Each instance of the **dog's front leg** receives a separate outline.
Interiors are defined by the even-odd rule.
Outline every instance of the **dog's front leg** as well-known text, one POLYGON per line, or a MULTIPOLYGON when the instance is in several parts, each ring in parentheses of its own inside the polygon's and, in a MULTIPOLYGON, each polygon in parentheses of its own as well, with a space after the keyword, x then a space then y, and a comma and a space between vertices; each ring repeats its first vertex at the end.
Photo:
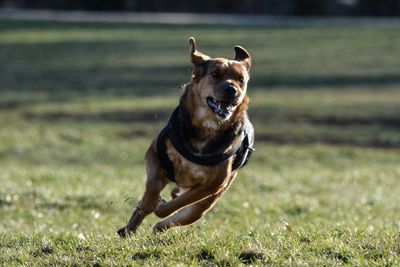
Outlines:
POLYGON ((118 230, 118 234, 122 237, 124 237, 130 233, 135 232, 145 217, 156 209, 159 203, 160 195, 161 190, 165 187, 169 180, 161 173, 162 171, 159 161, 154 149, 154 146, 151 146, 148 150, 145 157, 146 159, 146 167, 148 178, 147 176, 146 188, 145 192, 142 198, 137 207, 134 211, 131 217, 126 226, 118 230))

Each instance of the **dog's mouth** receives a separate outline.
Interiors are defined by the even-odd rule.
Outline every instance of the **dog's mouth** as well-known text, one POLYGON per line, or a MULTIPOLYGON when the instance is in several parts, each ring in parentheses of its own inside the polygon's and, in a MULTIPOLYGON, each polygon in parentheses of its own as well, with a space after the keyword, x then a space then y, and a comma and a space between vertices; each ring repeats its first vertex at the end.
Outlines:
POLYGON ((207 103, 209 107, 213 112, 213 113, 217 115, 223 119, 225 119, 230 115, 232 114, 236 106, 236 101, 232 101, 218 100, 210 96, 208 97, 207 98, 207 103))

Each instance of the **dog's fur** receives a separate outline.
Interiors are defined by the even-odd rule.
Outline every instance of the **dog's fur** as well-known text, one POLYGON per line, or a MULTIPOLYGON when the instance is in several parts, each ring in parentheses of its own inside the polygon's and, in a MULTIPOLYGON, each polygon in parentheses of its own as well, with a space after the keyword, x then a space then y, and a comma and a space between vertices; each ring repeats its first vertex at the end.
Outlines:
MULTIPOLYGON (((242 141, 237 136, 232 143, 222 147, 217 144, 221 141, 220 136, 228 130, 240 127, 246 117, 249 99, 246 93, 250 75, 251 59, 249 54, 243 47, 235 46, 235 60, 230 60, 223 58, 212 58, 196 50, 195 38, 189 38, 189 50, 194 67, 191 81, 184 86, 184 93, 179 104, 184 105, 190 118, 194 134, 188 137, 187 145, 195 155, 208 155, 225 152, 242 141)), ((176 180, 175 186, 171 194, 172 198, 168 203, 160 198, 160 192, 170 181, 165 170, 161 166, 157 153, 157 136, 151 144, 145 155, 147 174, 146 190, 142 198, 127 225, 119 230, 118 234, 123 237, 137 229, 144 217, 153 212, 160 218, 168 217, 154 225, 154 231, 162 231, 175 226, 189 225, 200 219, 216 202, 232 183, 237 174, 236 170, 232 171, 232 165, 235 155, 214 166, 205 166, 196 164, 186 159, 174 148, 169 139, 166 140, 166 153, 173 164, 176 180)))

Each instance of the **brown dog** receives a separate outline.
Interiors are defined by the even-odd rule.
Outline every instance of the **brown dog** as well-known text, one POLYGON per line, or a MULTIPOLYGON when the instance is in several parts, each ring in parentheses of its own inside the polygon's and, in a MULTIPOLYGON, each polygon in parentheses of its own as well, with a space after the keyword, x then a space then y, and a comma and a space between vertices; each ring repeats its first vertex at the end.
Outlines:
POLYGON ((151 144, 145 155, 147 174, 146 190, 142 198, 127 225, 119 230, 118 234, 123 237, 136 230, 146 216, 153 212, 160 218, 168 217, 154 225, 154 231, 162 231, 175 226, 189 225, 200 219, 216 202, 232 183, 237 174, 237 170, 246 163, 253 149, 254 132, 252 126, 247 117, 247 111, 249 100, 246 94, 247 86, 250 76, 251 59, 249 53, 243 48, 239 46, 234 47, 235 53, 235 60, 230 60, 223 58, 212 58, 196 50, 195 39, 190 37, 189 42, 191 61, 194 65, 191 81, 184 86, 185 91, 181 97, 179 105, 172 114, 169 122, 151 144), (167 202, 160 198, 160 191, 170 182, 174 182, 175 186, 171 194, 173 198, 167 202))

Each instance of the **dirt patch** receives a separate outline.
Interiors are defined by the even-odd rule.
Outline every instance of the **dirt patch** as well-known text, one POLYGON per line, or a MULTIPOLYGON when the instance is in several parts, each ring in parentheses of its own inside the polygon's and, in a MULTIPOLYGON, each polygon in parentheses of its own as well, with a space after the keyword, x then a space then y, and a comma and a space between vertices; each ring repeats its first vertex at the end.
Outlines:
POLYGON ((133 260, 145 260, 153 258, 158 259, 162 256, 162 252, 156 249, 149 249, 151 250, 137 252, 132 255, 131 258, 133 260))
POLYGON ((128 131, 122 131, 118 133, 118 136, 124 139, 131 139, 139 137, 146 137, 157 134, 155 132, 151 132, 151 133, 145 130, 141 129, 134 129, 136 130, 128 131))
POLYGON ((212 261, 216 258, 215 257, 212 252, 208 249, 204 248, 202 249, 197 253, 196 258, 200 261, 212 261))
POLYGON ((47 244, 42 247, 30 252, 30 254, 34 257, 38 257, 46 255, 49 255, 53 253, 54 251, 53 247, 49 244, 47 244))
POLYGON ((334 248, 326 248, 325 250, 324 248, 324 253, 327 258, 329 258, 333 259, 337 261, 341 261, 346 264, 348 264, 350 261, 352 257, 352 255, 351 254, 344 251, 339 251, 334 248))
POLYGON ((242 263, 247 264, 251 264, 255 262, 260 260, 264 260, 265 258, 264 254, 260 252, 254 251, 243 251, 245 252, 241 252, 238 257, 241 261, 242 263))

